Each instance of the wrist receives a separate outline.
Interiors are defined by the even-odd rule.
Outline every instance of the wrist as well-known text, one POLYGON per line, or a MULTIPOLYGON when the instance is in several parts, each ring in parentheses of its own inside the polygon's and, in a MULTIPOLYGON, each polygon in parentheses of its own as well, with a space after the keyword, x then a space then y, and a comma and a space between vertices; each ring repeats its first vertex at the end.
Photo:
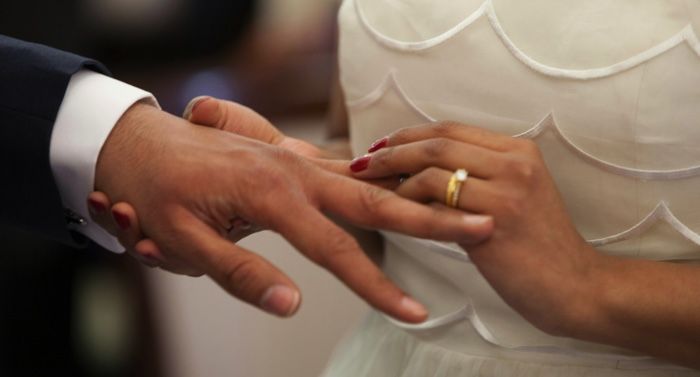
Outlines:
POLYGON ((118 179, 127 179, 128 174, 122 174, 131 166, 129 162, 143 158, 144 142, 149 139, 148 135, 158 123, 151 120, 161 111, 155 107, 142 102, 137 102, 126 111, 115 125, 102 147, 99 154, 95 170, 95 189, 107 193, 114 201, 124 196, 117 188, 121 185, 116 184, 118 179))
POLYGON ((577 279, 575 293, 569 297, 566 313, 561 335, 582 340, 595 341, 599 338, 596 334, 609 328, 610 318, 610 307, 608 298, 615 294, 615 267, 619 262, 619 258, 603 254, 588 246, 591 252, 586 273, 577 279))

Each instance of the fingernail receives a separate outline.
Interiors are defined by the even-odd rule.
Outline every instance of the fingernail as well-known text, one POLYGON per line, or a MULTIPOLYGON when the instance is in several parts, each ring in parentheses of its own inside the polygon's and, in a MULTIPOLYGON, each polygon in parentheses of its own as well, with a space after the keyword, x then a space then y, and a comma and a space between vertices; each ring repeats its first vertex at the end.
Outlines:
POLYGON ((381 138, 383 139, 378 140, 371 145, 368 151, 370 153, 376 152, 377 151, 387 146, 389 141, 388 137, 381 138))
POLYGON ((351 170, 356 173, 366 170, 369 166, 371 158, 370 154, 353 160, 350 166, 351 170))
POLYGON ((414 316, 422 318, 426 318, 428 315, 428 310, 421 304, 415 300, 407 296, 401 299, 401 307, 406 311, 410 313, 414 316))
POLYGON ((129 229, 131 224, 130 223, 129 217, 124 214, 114 211, 112 211, 113 216, 115 220, 119 227, 123 230, 127 230, 129 229))
POLYGON ((185 109, 183 113, 183 118, 187 120, 190 120, 192 113, 196 108, 199 105, 207 100, 211 98, 212 97, 206 96, 200 96, 192 99, 188 104, 185 109))
POLYGON ((480 226, 485 224, 491 221, 492 217, 491 216, 479 215, 464 215, 463 218, 464 223, 471 226, 480 226))
POLYGON ((268 288, 262 297, 260 303, 260 307, 264 310, 272 314, 282 317, 288 317, 295 313, 298 307, 300 299, 299 292, 284 285, 275 285, 275 286, 268 288))
POLYGON ((90 210, 94 213, 99 214, 103 213, 106 209, 106 207, 100 202, 96 200, 92 199, 88 199, 88 204, 90 208, 90 210))

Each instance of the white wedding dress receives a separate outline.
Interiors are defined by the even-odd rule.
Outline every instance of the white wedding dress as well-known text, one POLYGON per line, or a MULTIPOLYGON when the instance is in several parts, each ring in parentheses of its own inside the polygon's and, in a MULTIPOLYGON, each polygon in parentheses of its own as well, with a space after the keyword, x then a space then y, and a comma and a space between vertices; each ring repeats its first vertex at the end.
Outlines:
MULTIPOLYGON (((699 0, 345 0, 340 11, 340 57, 341 77, 350 116, 351 143, 355 154, 363 155, 371 143, 397 129, 437 120, 454 120, 522 138, 537 141, 580 233, 602 252, 620 256, 686 263, 700 261, 700 10, 699 0)), ((386 233, 385 270, 402 288, 429 306, 432 319, 420 326, 408 326, 373 313, 338 349, 325 372, 326 377, 591 376, 699 376, 696 372, 625 350, 548 335, 533 327, 501 300, 457 246, 386 233)))

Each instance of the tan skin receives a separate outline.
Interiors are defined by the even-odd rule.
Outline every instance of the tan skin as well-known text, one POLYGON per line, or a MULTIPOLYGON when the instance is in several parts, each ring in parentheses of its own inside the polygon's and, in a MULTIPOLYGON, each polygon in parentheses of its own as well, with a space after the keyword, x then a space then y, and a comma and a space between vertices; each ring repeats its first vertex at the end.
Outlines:
POLYGON ((413 176, 395 189, 400 195, 422 202, 444 201, 445 188, 454 170, 465 167, 472 175, 463 187, 459 207, 466 211, 494 215, 497 229, 488 241, 476 246, 463 246, 483 275, 506 302, 537 327, 550 334, 628 348, 694 368, 700 368, 700 315, 700 267, 696 266, 612 257, 599 252, 585 242, 575 229, 536 144, 457 123, 445 122, 400 130, 387 137, 385 147, 372 154, 368 168, 355 174, 360 179, 386 177, 408 172, 413 176))
MULTIPOLYGON (((300 293, 293 281, 271 263, 230 241, 227 237, 232 218, 239 217, 281 234, 309 259, 327 269, 373 306, 394 317, 411 322, 420 322, 428 316, 426 309, 398 289, 366 256, 354 238, 323 215, 329 213, 361 227, 388 229, 431 238, 476 243, 489 236, 493 227, 491 217, 468 217, 458 210, 429 207, 403 198, 390 191, 347 177, 347 166, 334 162, 302 157, 301 153, 310 156, 319 151, 308 144, 286 138, 278 133, 255 133, 271 125, 255 112, 228 102, 217 114, 231 123, 213 124, 209 127, 194 127, 191 123, 144 104, 136 104, 121 118, 100 153, 96 171, 96 187, 110 197, 121 203, 116 206, 133 211, 132 220, 120 240, 138 257, 172 272, 190 275, 207 274, 235 297, 279 316, 291 316, 299 307, 300 293), (236 124, 247 124, 250 138, 215 127, 225 126, 236 132, 236 124), (139 241, 147 234, 150 241, 139 241), (137 216, 133 208, 141 209, 137 216)), ((95 211, 97 221, 105 222, 110 211, 95 211)))
MULTIPOLYGON (((467 212, 489 214, 495 218, 496 228, 492 237, 482 244, 463 246, 483 275, 506 302, 541 330, 551 334, 627 348, 693 368, 700 367, 700 266, 611 257, 599 252, 586 243, 576 230, 536 145, 530 141, 517 139, 457 123, 445 122, 399 130, 383 140, 384 147, 364 158, 370 160, 367 168, 354 174, 356 178, 364 180, 381 179, 381 183, 393 182, 393 188, 400 195, 422 203, 440 203, 444 201, 445 188, 453 170, 466 168, 472 176, 463 187, 459 208, 467 212), (411 172, 411 178, 397 185, 397 175, 411 172)), ((344 117, 340 116, 334 134, 343 136, 344 117)))
MULTIPOLYGON (((347 138, 348 128, 343 96, 340 86, 336 85, 333 91, 333 100, 329 117, 329 137, 332 141, 323 147, 319 147, 304 141, 286 136, 266 120, 250 109, 232 102, 218 100, 205 96, 194 98, 185 109, 183 118, 196 125, 215 128, 284 148, 297 154, 314 160, 328 170, 350 177, 352 173, 345 162, 352 157, 347 138)), ((89 196, 88 203, 92 218, 112 234, 118 237, 128 253, 145 265, 152 267, 163 267, 171 272, 182 273, 170 267, 167 259, 153 240, 144 236, 136 211, 129 203, 123 202, 112 204, 110 199, 104 192, 96 191, 89 196), (116 219, 118 215, 122 220, 122 227, 116 219)), ((231 227, 228 238, 235 242, 261 230, 258 225, 243 221, 231 227)), ((370 232, 353 228, 353 233, 370 234, 370 232)), ((377 243, 373 249, 377 249, 380 244, 377 243)))
MULTIPOLYGON (((422 237, 476 243, 489 236, 493 227, 492 218, 487 216, 467 216, 456 210, 424 206, 348 177, 349 170, 346 163, 317 158, 322 152, 309 144, 283 136, 264 119, 251 110, 229 102, 204 101, 191 116, 211 127, 197 127, 147 106, 137 105, 122 118, 102 150, 97 168, 96 185, 114 198, 121 198, 111 213, 126 215, 129 225, 125 231, 120 230, 107 211, 93 211, 96 220, 120 235, 120 240, 132 254, 150 265, 156 265, 172 272, 193 275, 208 274, 233 295, 274 314, 288 316, 296 311, 300 304, 298 289, 287 276, 264 259, 239 247, 228 240, 230 225, 241 226, 240 230, 233 233, 235 240, 247 235, 248 229, 240 224, 240 219, 280 233, 308 258, 329 270, 371 305, 392 316, 410 322, 420 322, 426 318, 427 311, 390 282, 364 254, 355 239, 324 216, 320 211, 361 227, 393 229, 422 237), (267 294, 280 286, 295 294, 295 300, 267 294), (131 175, 114 174, 122 171, 130 171, 131 175), (133 208, 142 208, 138 215, 133 208), (297 221, 301 215, 306 221, 297 221)), ((105 193, 93 193, 89 204, 109 204, 105 193)))

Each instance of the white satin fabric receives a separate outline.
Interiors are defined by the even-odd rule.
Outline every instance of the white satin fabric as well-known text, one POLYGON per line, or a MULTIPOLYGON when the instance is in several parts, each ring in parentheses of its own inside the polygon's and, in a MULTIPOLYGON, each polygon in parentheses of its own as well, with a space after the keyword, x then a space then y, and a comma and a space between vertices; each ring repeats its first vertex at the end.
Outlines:
MULTIPOLYGON (((538 143, 580 234, 603 252, 620 256, 694 264, 700 257, 700 114, 700 2, 695 0, 345 0, 340 13, 340 55, 341 77, 350 116, 351 143, 355 154, 362 155, 371 143, 397 129, 438 120, 455 120, 517 137, 530 138, 538 143)), ((656 360, 624 350, 547 335, 533 327, 501 300, 457 246, 387 233, 386 271, 406 290, 429 305, 433 318, 417 328, 373 317, 342 347, 329 368, 327 376, 453 376, 490 375, 567 376, 545 365, 567 365, 597 369, 597 375, 628 376, 620 370, 645 369, 644 375, 696 375, 656 360), (518 363, 516 370, 497 367, 511 361, 518 363), (482 367, 492 372, 473 374, 482 367), (374 362, 376 367, 357 367, 374 362)))

